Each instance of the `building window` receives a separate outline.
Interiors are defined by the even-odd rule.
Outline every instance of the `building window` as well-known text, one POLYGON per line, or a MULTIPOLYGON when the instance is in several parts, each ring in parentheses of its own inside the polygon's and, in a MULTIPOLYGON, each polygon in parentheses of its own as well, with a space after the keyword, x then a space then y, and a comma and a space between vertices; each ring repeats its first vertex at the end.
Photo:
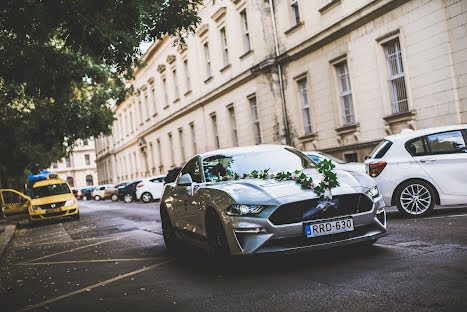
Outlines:
POLYGON ((53 168, 56 169, 58 168, 58 163, 53 163, 53 168))
POLYGON ((129 116, 130 121, 131 129, 130 127, 132 133, 134 130, 134 123, 133 114, 131 110, 129 116))
POLYGON ((175 69, 172 71, 173 75, 174 91, 175 99, 176 101, 179 97, 179 88, 177 80, 177 74, 175 69))
POLYGON ((307 79, 303 78, 297 81, 299 89, 300 96, 304 121, 304 125, 305 133, 308 134, 312 133, 312 126, 311 109, 308 92, 307 79))
POLYGON ((350 153, 348 154, 344 154, 345 161, 348 162, 358 162, 358 157, 357 153, 350 153))
POLYGON ((173 146, 172 133, 168 133, 169 143, 169 151, 171 155, 171 166, 174 166, 175 165, 174 154, 173 146))
POLYGON ((192 143, 193 155, 195 155, 197 154, 196 137, 194 122, 190 123, 190 130, 192 139, 192 143))
POLYGON ((220 148, 219 137, 217 125, 217 119, 215 114, 212 114, 211 117, 212 124, 214 136, 215 142, 215 146, 218 150, 220 148))
POLYGON ((185 79, 185 83, 186 91, 187 93, 190 89, 191 91, 191 84, 190 75, 188 67, 188 60, 184 60, 183 64, 184 64, 185 79))
POLYGON ((168 107, 169 105, 168 98, 168 94, 167 87, 166 78, 163 78, 162 80, 162 84, 164 96, 164 107, 168 107))
POLYGON ((223 51, 224 67, 225 66, 229 65, 229 53, 228 49, 226 33, 225 28, 224 26, 220 31, 221 38, 221 42, 223 51))
POLYGON ((388 69, 390 90, 392 106, 393 113, 395 114, 409 111, 408 102, 405 81, 404 70, 402 60, 402 56, 399 37, 388 42, 383 45, 385 52, 388 69))
POLYGON ((249 98, 249 100, 252 112, 253 125, 255 140, 256 144, 260 144, 262 143, 261 134, 260 124, 258 110, 257 105, 256 96, 254 96, 249 98))
POLYGON ((73 177, 67 177, 66 180, 70 187, 74 187, 74 181, 73 177))
POLYGON ((89 144, 88 139, 84 139, 83 141, 83 145, 86 146, 89 144))
POLYGON ((67 168, 71 167, 71 162, 69 157, 65 159, 66 166, 67 168))
POLYGON ((298 4, 298 0, 290 0, 291 9, 292 13, 292 17, 293 25, 298 25, 300 22, 299 8, 298 4))
POLYGON ((85 159, 85 165, 89 166, 90 164, 90 155, 88 154, 86 154, 84 155, 85 159))
POLYGON ((153 81, 151 84, 151 93, 153 104, 153 114, 156 114, 157 112, 157 104, 155 91, 155 87, 153 81))
POLYGON ((164 170, 163 165, 162 153, 160 139, 158 139, 156 140, 157 144, 158 157, 159 165, 159 173, 162 174, 164 170))
POLYGON ((251 49, 250 37, 248 27, 248 23, 246 10, 244 10, 240 13, 243 31, 243 33, 245 48, 246 52, 250 51, 251 49))
POLYGON ((335 65, 335 69, 336 69, 339 87, 339 94, 342 107, 342 116, 344 125, 353 124, 355 121, 353 105, 351 92, 351 88, 348 69, 346 61, 340 63, 335 65))
POLYGON ((238 137, 236 123, 235 116, 235 112, 233 106, 232 106, 228 108, 228 110, 230 117, 231 121, 232 133, 233 144, 234 146, 238 146, 238 137))
POLYGON ((205 43, 204 44, 204 50, 206 66, 206 74, 207 78, 211 77, 211 62, 209 53, 209 49, 208 42, 207 42, 205 43))
POLYGON ((181 153, 181 157, 182 163, 185 163, 185 154, 183 138, 183 129, 181 128, 178 129, 179 139, 180 149, 181 153))
POLYGON ((92 175, 87 175, 86 178, 86 185, 88 186, 92 186, 93 184, 93 179, 92 175))

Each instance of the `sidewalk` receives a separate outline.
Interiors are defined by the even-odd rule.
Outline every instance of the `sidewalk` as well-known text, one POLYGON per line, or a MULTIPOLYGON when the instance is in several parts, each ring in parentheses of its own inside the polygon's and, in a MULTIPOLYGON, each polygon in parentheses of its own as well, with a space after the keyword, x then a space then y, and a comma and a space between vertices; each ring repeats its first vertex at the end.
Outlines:
POLYGON ((6 248, 8 244, 11 240, 14 235, 16 228, 16 221, 15 223, 9 222, 4 221, 6 220, 0 220, 0 259, 1 259, 6 248))

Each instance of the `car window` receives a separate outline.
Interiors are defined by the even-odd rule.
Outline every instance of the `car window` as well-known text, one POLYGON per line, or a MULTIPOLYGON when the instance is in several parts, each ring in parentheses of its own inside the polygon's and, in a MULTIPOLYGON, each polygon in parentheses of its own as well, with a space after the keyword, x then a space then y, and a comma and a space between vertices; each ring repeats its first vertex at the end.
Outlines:
POLYGON ((199 164, 198 157, 195 157, 187 163, 181 172, 181 175, 186 174, 190 174, 192 181, 197 183, 201 183, 201 173, 199 164))
POLYGON ((427 140, 432 154, 440 154, 463 153, 467 153, 466 145, 461 131, 452 131, 430 135, 427 136, 427 140))
POLYGON ((159 183, 163 182, 164 178, 162 177, 160 178, 156 178, 149 180, 154 183, 159 183))
POLYGON ((310 154, 308 154, 306 155, 316 163, 318 163, 322 160, 319 156, 310 154))
POLYGON ((420 138, 413 139, 409 141, 405 144, 405 146, 408 152, 413 156, 421 156, 429 154, 429 151, 427 146, 426 143, 425 137, 418 137, 420 138))
POLYGON ((372 151, 370 159, 371 158, 374 159, 378 159, 384 157, 384 156, 390 148, 392 145, 394 143, 388 140, 384 140, 372 151))
POLYGON ((70 189, 66 183, 62 183, 60 184, 55 184, 37 187, 33 187, 32 192, 32 198, 38 198, 56 195, 71 193, 70 189))

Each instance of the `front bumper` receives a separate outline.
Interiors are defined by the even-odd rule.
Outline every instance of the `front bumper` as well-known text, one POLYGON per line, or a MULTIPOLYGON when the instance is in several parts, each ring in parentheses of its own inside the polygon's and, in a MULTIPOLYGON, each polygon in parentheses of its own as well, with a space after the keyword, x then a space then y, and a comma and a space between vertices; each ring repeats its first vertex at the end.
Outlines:
POLYGON ((354 225, 354 230, 352 231, 310 238, 305 237, 303 222, 280 225, 275 225, 267 218, 243 217, 229 217, 225 225, 225 231, 229 243, 231 254, 236 255, 246 255, 276 252, 297 252, 311 250, 323 249, 370 241, 374 241, 388 234, 386 228, 386 215, 382 198, 380 197, 374 203, 371 211, 348 215, 341 217, 352 217, 354 225))
POLYGON ((79 213, 78 205, 79 204, 75 203, 69 206, 64 206, 59 208, 47 210, 43 209, 35 210, 30 211, 30 217, 32 221, 43 220, 55 218, 68 217, 75 215, 79 213))

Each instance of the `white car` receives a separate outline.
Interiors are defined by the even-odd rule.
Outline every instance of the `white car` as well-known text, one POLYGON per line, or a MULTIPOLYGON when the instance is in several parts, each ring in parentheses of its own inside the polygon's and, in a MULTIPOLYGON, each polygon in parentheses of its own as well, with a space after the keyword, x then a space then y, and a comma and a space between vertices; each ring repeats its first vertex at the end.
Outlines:
POLYGON ((110 185, 98 185, 91 193, 91 197, 95 200, 97 201, 105 199, 105 191, 108 190, 109 190, 114 186, 110 185))
POLYGON ((395 205, 404 216, 416 216, 427 215, 432 211, 435 204, 444 205, 467 204, 467 124, 447 126, 414 131, 406 129, 399 134, 386 137, 375 149, 365 162, 366 170, 369 175, 375 179, 382 194, 384 201, 387 206, 395 205))
POLYGON ((304 154, 306 155, 316 163, 318 164, 320 162, 325 159, 328 160, 332 160, 336 167, 338 169, 350 171, 365 172, 365 166, 363 163, 353 162, 346 162, 342 160, 327 154, 321 152, 315 151, 305 151, 304 154))
POLYGON ((164 186, 164 181, 165 175, 160 175, 162 176, 157 176, 144 179, 137 185, 136 190, 136 198, 143 201, 144 203, 148 203, 154 200, 160 199, 162 197, 162 193, 164 186))

